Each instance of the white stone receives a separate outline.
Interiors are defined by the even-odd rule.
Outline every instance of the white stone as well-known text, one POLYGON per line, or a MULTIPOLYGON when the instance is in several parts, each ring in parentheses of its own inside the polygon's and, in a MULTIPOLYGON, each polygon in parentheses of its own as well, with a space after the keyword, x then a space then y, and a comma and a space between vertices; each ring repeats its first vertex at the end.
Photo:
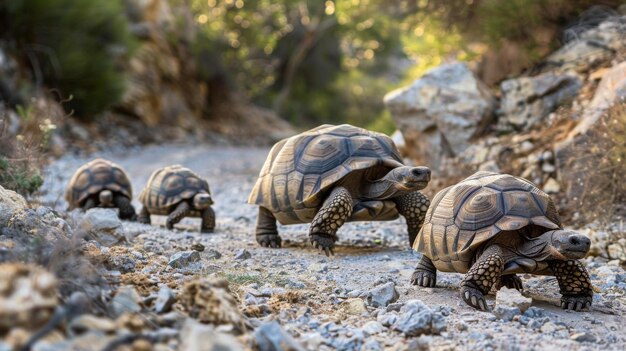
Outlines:
POLYGON ((496 294, 496 306, 500 306, 515 307, 519 308, 523 314, 532 304, 532 299, 524 296, 516 289, 510 289, 506 287, 502 287, 496 294))

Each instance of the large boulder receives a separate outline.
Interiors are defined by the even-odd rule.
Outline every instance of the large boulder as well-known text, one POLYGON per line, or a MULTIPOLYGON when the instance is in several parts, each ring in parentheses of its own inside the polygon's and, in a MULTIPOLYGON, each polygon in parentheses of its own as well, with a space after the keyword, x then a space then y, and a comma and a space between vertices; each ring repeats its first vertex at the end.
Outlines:
POLYGON ((553 111, 561 105, 571 100, 576 96, 582 85, 581 81, 576 76, 568 74, 558 74, 550 72, 533 77, 524 77, 506 80, 501 83, 502 97, 498 122, 498 129, 506 131, 517 130, 527 130, 541 122, 553 111))
POLYGON ((585 31, 561 48, 546 58, 543 67, 543 72, 556 69, 564 71, 573 69, 579 72, 586 71, 596 63, 606 61, 615 56, 615 53, 626 49, 626 16, 609 18, 598 26, 585 31))
POLYGON ((453 157, 459 154, 469 146, 471 140, 482 132, 492 120, 495 104, 495 99, 483 83, 482 84, 464 63, 453 63, 440 66, 429 71, 410 86, 390 92, 385 96, 384 101, 398 127, 402 131, 409 155, 437 170, 443 156, 453 157))

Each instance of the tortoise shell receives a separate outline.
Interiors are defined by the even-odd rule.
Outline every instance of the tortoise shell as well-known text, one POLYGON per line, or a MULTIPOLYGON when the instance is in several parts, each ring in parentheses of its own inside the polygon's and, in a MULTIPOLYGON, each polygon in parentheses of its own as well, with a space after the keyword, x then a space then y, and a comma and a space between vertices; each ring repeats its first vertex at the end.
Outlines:
POLYGON ((521 233, 520 229, 533 225, 534 233, 539 234, 562 227, 555 205, 550 197, 527 180, 509 175, 480 171, 459 183, 442 190, 435 195, 426 214, 424 223, 414 243, 414 248, 432 260, 436 268, 441 271, 465 273, 470 267, 483 244, 504 231, 521 233))
POLYGON ((324 125, 280 141, 274 145, 260 173, 259 178, 248 199, 248 203, 263 206, 272 212, 279 222, 285 224, 310 222, 321 205, 325 196, 338 182, 349 176, 363 177, 366 173, 357 171, 369 169, 368 176, 383 177, 389 170, 403 165, 400 154, 392 139, 383 134, 345 124, 340 126, 324 125))
POLYGON ((110 161, 101 158, 97 158, 80 167, 75 173, 69 183, 65 194, 65 198, 69 204, 71 209, 81 207, 87 199, 89 197, 98 193, 103 190, 108 190, 120 193, 132 200, 132 187, 126 172, 118 165, 110 161))
POLYGON ((158 214, 166 214, 182 201, 191 199, 198 193, 205 193, 210 194, 208 182, 191 170, 180 165, 170 165, 154 171, 149 179, 147 184, 138 197, 140 201, 151 213, 158 214))

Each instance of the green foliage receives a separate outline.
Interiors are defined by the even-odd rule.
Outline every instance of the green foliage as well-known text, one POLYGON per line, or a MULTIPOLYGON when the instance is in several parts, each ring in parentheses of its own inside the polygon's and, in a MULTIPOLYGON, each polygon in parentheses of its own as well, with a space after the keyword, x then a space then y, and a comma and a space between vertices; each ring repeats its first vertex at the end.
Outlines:
POLYGON ((89 117, 108 108, 120 100, 125 87, 125 82, 121 65, 125 57, 135 47, 135 43, 129 32, 123 4, 121 0, 13 0, 0 2, 0 39, 7 44, 7 49, 18 57, 23 66, 28 67, 34 81, 50 89, 58 90, 62 98, 67 100, 64 105, 68 112, 73 111, 80 117, 89 117))
POLYGON ((43 183, 43 179, 38 171, 31 168, 29 164, 12 160, 0 155, 0 185, 7 189, 13 190, 24 195, 30 195, 39 189, 43 183))

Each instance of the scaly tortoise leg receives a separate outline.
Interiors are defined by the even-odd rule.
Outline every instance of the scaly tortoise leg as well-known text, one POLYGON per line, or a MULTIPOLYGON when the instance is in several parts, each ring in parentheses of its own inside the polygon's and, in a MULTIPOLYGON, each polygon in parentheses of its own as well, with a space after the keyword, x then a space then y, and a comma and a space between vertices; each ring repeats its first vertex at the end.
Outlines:
POLYGON ((567 261, 550 261, 549 266, 556 277, 559 285, 562 296, 561 301, 561 307, 564 309, 579 311, 590 307, 592 303, 593 293, 592 285, 588 273, 582 263, 576 260, 569 260, 567 261))
POLYGON ((83 206, 82 207, 85 212, 90 209, 93 208, 97 207, 97 200, 93 197, 89 197, 85 202, 83 206))
POLYGON ((140 223, 147 224, 151 224, 151 221, 150 214, 145 206, 143 206, 139 214, 138 218, 138 222, 140 223))
POLYGON ((280 248, 282 242, 281 238, 278 233, 277 228, 276 220, 272 212, 265 208, 260 205, 257 219, 256 234, 256 240, 258 244, 264 247, 280 248))
POLYGON ((188 215, 191 210, 191 207, 189 203, 185 201, 180 202, 174 210, 170 213, 166 220, 166 228, 172 231, 174 224, 175 224, 181 221, 184 217, 188 215))
POLYGON ((492 245, 484 251, 477 261, 472 266, 466 274, 462 282, 460 291, 463 299, 468 305, 480 310, 487 311, 488 307, 484 297, 499 280, 504 264, 500 247, 496 245, 492 245))
POLYGON ((394 201, 398 210, 399 214, 405 217, 407 224, 409 243, 412 248, 416 237, 423 224, 426 212, 430 203, 429 199, 426 196, 419 192, 413 192, 394 199, 394 201))
POLYGON ((415 270, 411 278, 411 283, 414 285, 418 285, 424 287, 435 287, 436 283, 436 269, 433 264, 431 260, 423 255, 415 270))
POLYGON ((513 274, 509 274, 507 275, 503 275, 500 279, 498 285, 496 286, 496 290, 500 290, 500 288, 505 287, 509 288, 510 289, 515 289, 521 292, 523 291, 523 285, 521 280, 517 275, 513 274))
POLYGON ((215 215, 214 210, 210 207, 209 207, 203 211, 202 214, 201 232, 204 233, 212 233, 214 232, 215 224, 215 215))
POLYGON ((124 220, 137 221, 137 215, 133 206, 128 198, 122 195, 118 194, 114 196, 113 201, 114 205, 119 209, 119 215, 120 219, 124 220))
POLYGON ((342 187, 336 187, 330 194, 325 201, 323 205, 315 216, 310 227, 310 240, 314 247, 324 250, 327 256, 334 254, 333 250, 337 231, 351 215, 352 211, 352 198, 350 192, 346 189, 342 187))

